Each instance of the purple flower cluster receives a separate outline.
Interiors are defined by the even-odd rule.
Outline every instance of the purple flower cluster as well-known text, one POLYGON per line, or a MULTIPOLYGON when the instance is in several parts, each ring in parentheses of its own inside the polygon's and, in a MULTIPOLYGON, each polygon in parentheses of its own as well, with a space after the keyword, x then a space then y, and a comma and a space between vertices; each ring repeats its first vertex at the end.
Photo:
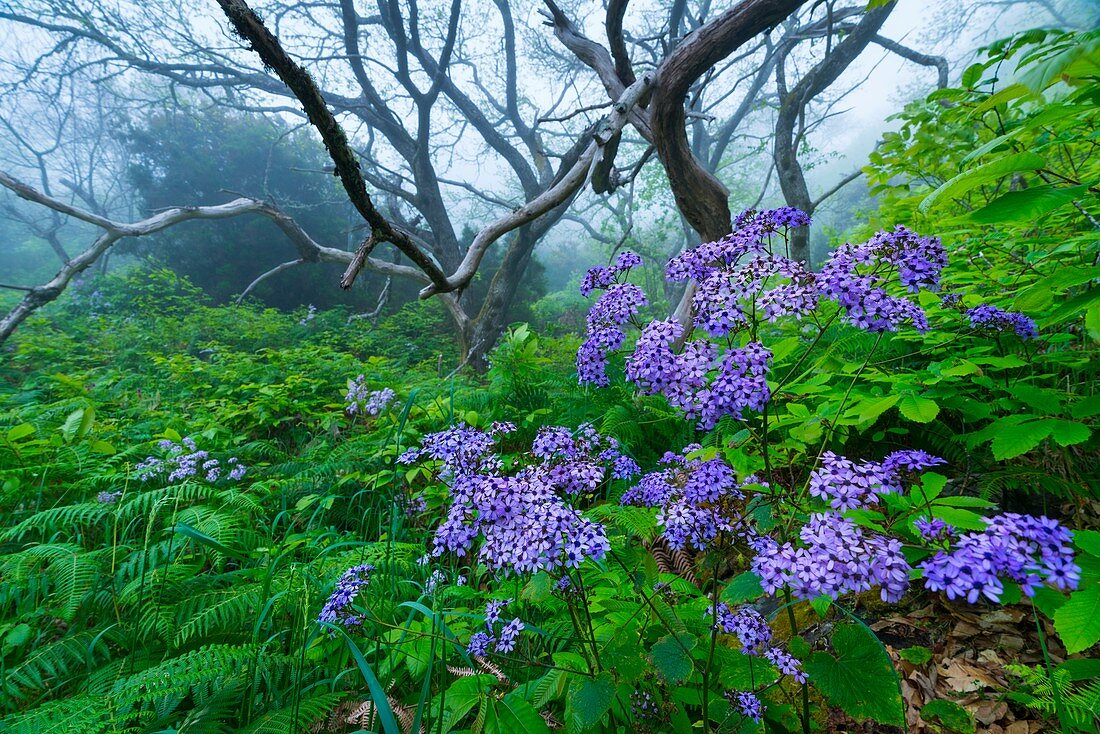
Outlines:
POLYGON ((752 562, 752 571, 762 578, 762 586, 769 594, 788 586, 796 598, 811 599, 823 595, 836 599, 844 594, 868 591, 875 586, 881 586, 880 595, 884 601, 895 602, 901 599, 908 587, 910 566, 903 555, 901 541, 868 533, 837 512, 814 513, 799 534, 802 545, 796 546, 789 542, 781 545, 769 536, 756 536, 749 541, 756 555, 752 562))
POLYGON ((229 469, 226 479, 237 482, 244 477, 248 468, 235 457, 231 457, 224 465, 219 459, 210 458, 208 451, 198 450, 195 441, 189 437, 184 437, 179 444, 167 439, 159 441, 158 447, 168 455, 164 458, 150 456, 135 466, 142 480, 147 481, 159 476, 166 475, 168 483, 177 482, 192 477, 200 476, 212 483, 221 479, 225 468, 229 469))
POLYGON ((821 295, 835 301, 844 309, 848 321, 853 325, 873 332, 894 331, 906 321, 919 331, 927 331, 929 327, 924 310, 909 299, 890 295, 885 287, 894 279, 914 294, 921 289, 938 290, 940 274, 947 261, 945 249, 937 238, 922 237, 900 225, 893 232, 879 232, 864 243, 843 245, 835 250, 816 278, 818 290, 821 295))
POLYGON ((683 328, 677 321, 652 321, 644 328, 626 365, 626 377, 637 385, 644 395, 663 394, 671 406, 681 409, 688 419, 696 420, 700 430, 712 429, 723 416, 729 415, 740 419, 746 409, 760 411, 770 398, 767 376, 770 368, 771 352, 757 342, 751 342, 741 348, 731 349, 720 355, 717 345, 709 341, 691 340, 677 353, 672 348, 683 335, 683 328))
POLYGON ((770 322, 788 314, 798 319, 814 310, 818 300, 813 275, 802 263, 773 252, 772 234, 793 226, 809 225, 809 217, 801 211, 788 208, 760 212, 748 211, 739 216, 733 232, 718 240, 684 251, 669 261, 665 276, 671 281, 695 280, 699 283, 693 299, 694 324, 716 337, 725 336, 748 324, 748 311, 759 307, 770 322))
POLYGON ((781 648, 771 644, 773 633, 766 619, 758 612, 750 607, 744 607, 735 612, 723 603, 719 603, 714 628, 727 634, 736 635, 742 646, 742 652, 747 655, 765 658, 775 665, 781 674, 790 676, 800 683, 805 683, 807 679, 801 668, 801 662, 781 648))
POLYGON ((914 523, 916 529, 922 540, 931 543, 942 541, 948 539, 956 533, 955 528, 939 518, 918 518, 914 523))
POLYGON ((425 437, 421 448, 408 451, 398 460, 407 463, 425 456, 442 462, 441 476, 450 483, 450 501, 445 518, 434 533, 432 555, 437 557, 447 553, 466 554, 480 537, 477 559, 493 571, 524 573, 578 566, 587 558, 600 559, 610 548, 602 525, 590 521, 568 503, 568 497, 591 493, 609 477, 627 477, 637 473, 637 464, 622 455, 615 441, 602 436, 587 424, 574 433, 562 427, 546 427, 538 433, 527 461, 518 466, 514 474, 504 473, 501 459, 493 451, 497 435, 515 429, 508 424, 496 424, 488 431, 479 431, 463 425, 425 437))
POLYGON ((485 612, 485 620, 486 630, 477 632, 472 635, 467 647, 468 654, 477 657, 485 657, 489 652, 490 645, 494 646, 494 651, 503 654, 513 652, 520 633, 525 629, 525 624, 517 617, 502 626, 498 634, 495 630, 500 620, 500 612, 513 600, 505 599, 488 601, 485 612))
POLYGON ((120 499, 123 493, 120 489, 119 491, 103 491, 98 493, 96 497, 96 502, 102 505, 113 505, 120 499))
POLYGON ((982 304, 965 312, 973 328, 998 332, 1013 331, 1022 341, 1038 337, 1038 329, 1034 320, 1021 313, 1015 312, 1008 312, 988 304, 982 304))
POLYGON ((903 490, 902 481, 903 475, 946 463, 944 460, 919 450, 905 450, 891 453, 881 462, 853 461, 829 451, 822 455, 821 466, 811 474, 808 487, 811 495, 827 501, 834 510, 847 510, 866 507, 878 503, 880 494, 900 494, 903 490))
POLYGON ((1070 531, 1053 519, 1011 513, 985 519, 989 526, 983 531, 964 534, 948 551, 938 551, 934 557, 920 563, 928 590, 945 592, 949 599, 964 598, 972 604, 983 596, 997 603, 1004 590, 1002 577, 1018 583, 1027 596, 1032 596, 1044 582, 1061 589, 1075 589, 1080 579, 1080 569, 1074 562, 1070 531))
MULTIPOLYGON (((626 491, 621 498, 621 504, 658 508, 657 521, 663 528, 662 534, 672 548, 679 549, 689 545, 702 551, 716 539, 720 532, 734 533, 742 531, 741 504, 744 494, 732 468, 721 458, 706 459, 689 458, 690 454, 700 448, 696 443, 685 447, 681 454, 668 453, 661 459, 666 468, 644 475, 637 485, 626 491)), ((745 483, 756 483, 755 477, 750 477, 745 483)))
POLYGON ((646 295, 637 285, 618 281, 619 276, 627 274, 631 268, 642 265, 642 259, 636 253, 625 251, 620 253, 612 266, 598 266, 590 268, 582 280, 580 291, 587 298, 596 288, 606 291, 597 301, 586 318, 586 337, 577 354, 576 363, 579 383, 606 386, 609 382, 606 372, 609 352, 619 348, 625 339, 623 328, 648 302, 646 295))
POLYGON ((639 255, 630 251, 623 251, 618 255, 614 264, 610 266, 597 266, 589 269, 582 279, 580 290, 581 294, 586 297, 590 295, 593 290, 600 289, 605 289, 617 282, 619 276, 627 274, 631 268, 642 265, 643 261, 639 255))
POLYGON ((747 691, 743 692, 727 691, 725 695, 732 705, 745 717, 759 724, 763 718, 763 714, 766 708, 759 698, 755 693, 747 691))
POLYGON ((318 621, 333 624, 342 624, 346 626, 356 626, 362 624, 363 616, 351 612, 351 606, 359 591, 369 584, 370 574, 375 568, 369 564, 362 564, 353 567, 344 572, 338 581, 334 590, 325 604, 318 617, 318 621))
POLYGON ((350 416, 361 414, 369 416, 377 416, 384 412, 395 397, 395 392, 389 387, 379 390, 371 391, 366 384, 364 375, 360 374, 353 380, 349 380, 347 392, 345 396, 345 412, 350 416))

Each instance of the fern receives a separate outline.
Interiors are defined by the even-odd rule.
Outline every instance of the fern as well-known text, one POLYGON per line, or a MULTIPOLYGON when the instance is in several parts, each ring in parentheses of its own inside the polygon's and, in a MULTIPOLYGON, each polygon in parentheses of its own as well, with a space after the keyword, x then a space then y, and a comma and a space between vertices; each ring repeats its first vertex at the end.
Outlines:
MULTIPOLYGON (((1100 727, 1100 678, 1074 684, 1067 672, 1055 669, 1054 673, 1055 683, 1058 687, 1064 712, 1069 720, 1083 731, 1094 731, 1100 727)), ((1027 706, 1052 717, 1057 713, 1054 694, 1054 688, 1046 670, 1037 666, 1033 667, 1022 665, 1007 665, 1006 669, 1021 679, 1026 689, 1011 692, 1009 696, 1027 706)))

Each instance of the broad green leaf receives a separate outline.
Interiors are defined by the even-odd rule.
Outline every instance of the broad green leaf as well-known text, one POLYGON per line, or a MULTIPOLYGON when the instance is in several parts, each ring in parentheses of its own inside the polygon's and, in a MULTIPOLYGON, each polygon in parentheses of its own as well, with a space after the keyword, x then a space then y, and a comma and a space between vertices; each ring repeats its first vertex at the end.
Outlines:
POLYGON ((930 723, 940 723, 947 728, 947 731, 957 734, 972 734, 976 731, 975 724, 971 715, 968 711, 957 703, 943 699, 933 699, 925 704, 920 711, 921 718, 930 723))
POLYGON ((1050 185, 1032 187, 1024 190, 1007 192, 985 206, 970 213, 961 219, 981 224, 994 224, 1011 222, 1032 221, 1073 201, 1088 194, 1088 186, 1057 187, 1050 185))
POLYGON ((1028 452, 1040 445, 1053 429, 1052 421, 1046 420, 1038 420, 1002 427, 992 440, 992 451, 995 459, 1000 460, 1010 459, 1028 452))
POLYGON ((1024 171, 1034 171, 1045 167, 1046 163, 1042 157, 1032 152, 1026 152, 1011 155, 993 160, 963 172, 957 175, 943 184, 925 198, 918 207, 921 212, 927 212, 940 200, 965 193, 978 186, 998 179, 1009 174, 1024 171))
POLYGON ((983 521, 983 516, 970 510, 945 506, 941 504, 934 504, 931 509, 933 517, 938 518, 957 528, 968 530, 982 530, 989 526, 983 521))
POLYGON ((36 430, 35 426, 29 423, 22 423, 9 429, 7 433, 7 438, 8 442, 13 443, 34 434, 36 430))
POLYGON ((1064 420, 1054 420, 1052 423, 1052 429, 1051 436, 1060 446, 1068 446, 1084 442, 1090 437, 1091 431, 1088 426, 1076 422, 1064 420))
POLYGON ((859 405, 859 418, 860 422, 867 422, 876 420, 882 414, 895 405, 899 401, 900 397, 897 393, 883 397, 877 398, 867 398, 859 405))
POLYGON ((566 705, 566 716, 571 729, 575 731, 584 731, 595 727, 609 709, 615 697, 615 687, 608 674, 604 673, 594 678, 576 678, 570 683, 566 705))
POLYGON ((899 412, 909 420, 921 423, 929 423, 939 415, 939 405, 933 400, 913 394, 903 396, 898 403, 899 412))
POLYGON ((721 601, 731 605, 738 605, 756 599, 763 594, 760 577, 750 571, 746 571, 740 574, 729 582, 721 594, 721 601))
POLYGON ((831 703, 858 720, 869 718, 888 725, 899 726, 904 725, 904 712, 898 686, 897 676, 889 657, 878 640, 862 625, 846 624, 837 627, 831 638, 832 648, 837 651, 837 658, 827 652, 819 651, 803 664, 811 681, 831 703))
POLYGON ((549 734, 549 728, 546 722, 530 704, 513 692, 491 705, 485 733, 510 734, 517 732, 529 732, 533 734, 549 734))
POLYGON ((1093 556, 1100 557, 1100 532, 1091 530, 1073 530, 1073 538, 1075 545, 1083 551, 1093 556))
POLYGON ((693 663, 689 652, 694 645, 694 640, 690 635, 682 633, 675 636, 667 635, 653 645, 650 657, 658 673, 667 681, 671 683, 678 683, 686 680, 693 670, 693 663))
POLYGON ((1068 601, 1059 608, 1054 614, 1055 627, 1068 653, 1072 654, 1085 650, 1100 641, 1100 584, 1092 584, 1087 587, 1071 594, 1068 601))

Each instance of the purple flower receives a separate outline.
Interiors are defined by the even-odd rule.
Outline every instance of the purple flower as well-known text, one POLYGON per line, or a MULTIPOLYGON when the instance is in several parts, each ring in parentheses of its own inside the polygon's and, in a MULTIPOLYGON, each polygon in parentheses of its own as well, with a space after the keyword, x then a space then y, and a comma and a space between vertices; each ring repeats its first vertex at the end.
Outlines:
POLYGON ((949 599, 964 598, 972 604, 982 597, 998 602, 1003 591, 1002 576, 1019 584, 1025 596, 1033 596, 1037 588, 1045 582, 1061 589, 1075 589, 1080 579, 1080 568, 1075 564, 1070 532, 1053 519, 1011 513, 984 519, 988 526, 984 531, 964 534, 953 543, 949 551, 938 551, 934 557, 921 563, 926 588, 932 591, 944 591, 949 599))
POLYGON ((996 332, 1013 331, 1022 341, 1038 337, 1038 329, 1034 320, 1021 313, 1015 312, 1008 312, 988 304, 982 304, 965 312, 973 328, 996 332))
POLYGON ((325 604, 318 617, 318 621, 333 624, 342 624, 348 626, 354 626, 362 624, 363 616, 351 612, 351 606, 356 596, 362 588, 368 585, 374 566, 367 564, 361 564, 353 567, 344 572, 337 582, 336 587, 325 604))
POLYGON ((765 707, 755 693, 751 692, 731 692, 725 694, 731 703, 735 705, 740 713, 745 717, 759 724, 762 719, 765 707))
POLYGON ((488 646, 496 640, 486 632, 476 632, 471 637, 467 649, 467 653, 474 657, 484 657, 488 655, 488 646))
POLYGON ((736 635, 741 643, 743 652, 747 655, 758 656, 763 655, 768 648, 772 639, 772 630, 762 615, 754 609, 745 607, 734 613, 726 604, 722 603, 718 607, 714 627, 724 633, 736 635))
POLYGON ((891 232, 879 232, 866 242, 858 245, 846 244, 836 249, 815 280, 820 295, 835 301, 844 309, 848 322, 857 327, 875 332, 895 331, 906 321, 919 331, 928 331, 927 319, 921 307, 908 299, 890 295, 885 288, 893 277, 913 294, 921 289, 938 290, 940 273, 947 262, 945 250, 938 239, 918 236, 910 230, 900 226, 891 232))
POLYGON ((785 651, 779 648, 772 647, 765 651, 764 655, 779 671, 783 675, 789 676, 799 683, 807 683, 807 677, 801 667, 801 662, 785 651))
MULTIPOLYGON (((189 437, 185 437, 178 443, 164 438, 158 442, 158 448, 167 454, 166 458, 150 456, 135 466, 141 480, 146 481, 164 475, 169 483, 200 476, 210 483, 218 482, 222 475, 224 467, 221 461, 210 457, 208 451, 198 450, 195 441, 189 437)), ((245 475, 246 467, 235 457, 231 457, 227 463, 231 468, 227 478, 231 481, 239 481, 245 475)))
POLYGON ((345 396, 345 411, 348 415, 365 414, 372 417, 380 415, 389 405, 395 397, 395 392, 389 387, 371 392, 366 384, 364 375, 360 374, 355 379, 348 382, 348 390, 345 396))
POLYGON ((495 624, 499 621, 500 613, 512 600, 510 598, 502 600, 491 600, 487 603, 485 611, 485 625, 491 630, 495 624))
POLYGON ((519 635, 525 627, 524 623, 518 618, 514 618, 502 628, 499 638, 496 643, 495 651, 502 654, 512 653, 519 635))
POLYGON ((752 571, 761 577, 763 589, 772 594, 781 588, 789 587, 793 595, 802 599, 811 599, 823 595, 836 599, 845 593, 860 593, 880 585, 880 596, 886 602, 898 602, 908 588, 910 566, 901 553, 901 541, 867 533, 836 511, 813 514, 798 535, 803 545, 797 546, 789 542, 782 544, 767 536, 751 538, 750 544, 757 554, 752 562, 752 571))
POLYGON ((955 529, 940 518, 918 518, 914 524, 921 538, 927 542, 934 542, 943 540, 955 534, 955 529))
POLYGON ((116 491, 112 492, 106 491, 99 492, 96 497, 96 502, 102 505, 112 505, 116 503, 122 495, 122 491, 116 491))
POLYGON ((573 432, 561 427, 548 427, 539 432, 531 453, 515 464, 514 474, 506 474, 500 457, 494 452, 494 431, 485 432, 461 426, 424 437, 421 448, 408 452, 400 458, 404 463, 426 457, 441 461, 440 477, 449 483, 450 495, 445 517, 435 531, 431 554, 437 557, 446 553, 465 554, 477 548, 477 560, 492 570, 521 574, 577 567, 587 558, 600 559, 610 548, 603 526, 588 520, 566 500, 571 496, 593 492, 606 477, 607 467, 620 457, 616 443, 586 425, 573 432))
POLYGON ((900 493, 904 490, 901 483, 903 475, 946 463, 944 460, 919 450, 903 450, 888 455, 881 463, 865 461, 855 462, 830 451, 822 453, 821 466, 811 474, 808 486, 811 495, 827 501, 833 509, 841 511, 866 507, 878 503, 881 494, 900 493))
MULTIPOLYGON (((720 532, 740 532, 742 528, 742 514, 738 503, 745 498, 734 472, 720 457, 707 460, 687 458, 698 446, 690 445, 685 447, 681 455, 667 454, 663 462, 667 468, 644 475, 635 486, 626 491, 621 498, 621 504, 658 507, 657 521, 663 528, 663 536, 673 548, 679 549, 689 545, 703 551, 717 538, 720 532)), ((755 483, 755 477, 748 477, 745 484, 755 483)))

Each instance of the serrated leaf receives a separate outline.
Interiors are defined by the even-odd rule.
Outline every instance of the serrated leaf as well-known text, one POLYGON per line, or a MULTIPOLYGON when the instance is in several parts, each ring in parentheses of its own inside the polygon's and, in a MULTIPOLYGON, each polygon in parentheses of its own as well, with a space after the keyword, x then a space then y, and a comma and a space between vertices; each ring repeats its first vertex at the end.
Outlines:
POLYGON ((746 571, 740 574, 727 584, 720 597, 723 602, 732 605, 738 605, 755 599, 763 594, 760 577, 750 571, 746 571))
POLYGON ((1067 601, 1054 614, 1055 627, 1068 653, 1072 654, 1085 650, 1100 641, 1100 584, 1093 584, 1083 589, 1072 593, 1067 601))
POLYGON ((943 184, 925 198, 918 207, 922 213, 926 213, 940 200, 965 193, 978 186, 1016 172, 1037 170, 1046 167, 1046 162, 1042 157, 1032 152, 1013 154, 993 160, 962 172, 943 184))
POLYGON ((570 683, 566 706, 566 715, 572 731, 585 731, 596 726, 612 704, 615 694, 615 686, 606 673, 594 678, 576 678, 570 683))
POLYGON ((882 723, 897 726, 904 726, 904 710, 898 687, 897 676, 889 657, 878 640, 863 625, 847 624, 836 628, 831 638, 832 648, 837 651, 837 657, 820 650, 804 663, 804 667, 812 682, 832 704, 859 720, 870 718, 882 723))
POLYGON ((976 731, 974 722, 969 712, 957 703, 943 699, 934 699, 923 706, 920 711, 921 718, 930 723, 938 722, 944 725, 948 731, 959 734, 972 734, 976 731))
POLYGON ((929 423, 937 417, 940 409, 938 404, 933 400, 913 394, 909 394, 902 397, 898 403, 898 409, 903 416, 912 421, 922 423, 929 423))
POLYGON ((1028 452, 1040 445, 1053 429, 1052 421, 1046 420, 1024 422, 1014 425, 1003 426, 994 437, 992 443, 992 451, 995 459, 1000 460, 1010 459, 1028 452))
POLYGON ((1068 446, 1084 442, 1090 437, 1091 431, 1088 427, 1080 423, 1064 420, 1053 420, 1051 436, 1060 446, 1068 446))
POLYGON ((29 423, 22 423, 9 429, 7 433, 7 441, 13 443, 34 434, 36 430, 35 426, 29 423))
POLYGON ((694 645, 694 640, 690 635, 682 633, 675 636, 667 635, 654 644, 651 650, 650 658, 658 672, 668 683, 678 683, 686 680, 693 670, 693 663, 689 652, 694 645))

